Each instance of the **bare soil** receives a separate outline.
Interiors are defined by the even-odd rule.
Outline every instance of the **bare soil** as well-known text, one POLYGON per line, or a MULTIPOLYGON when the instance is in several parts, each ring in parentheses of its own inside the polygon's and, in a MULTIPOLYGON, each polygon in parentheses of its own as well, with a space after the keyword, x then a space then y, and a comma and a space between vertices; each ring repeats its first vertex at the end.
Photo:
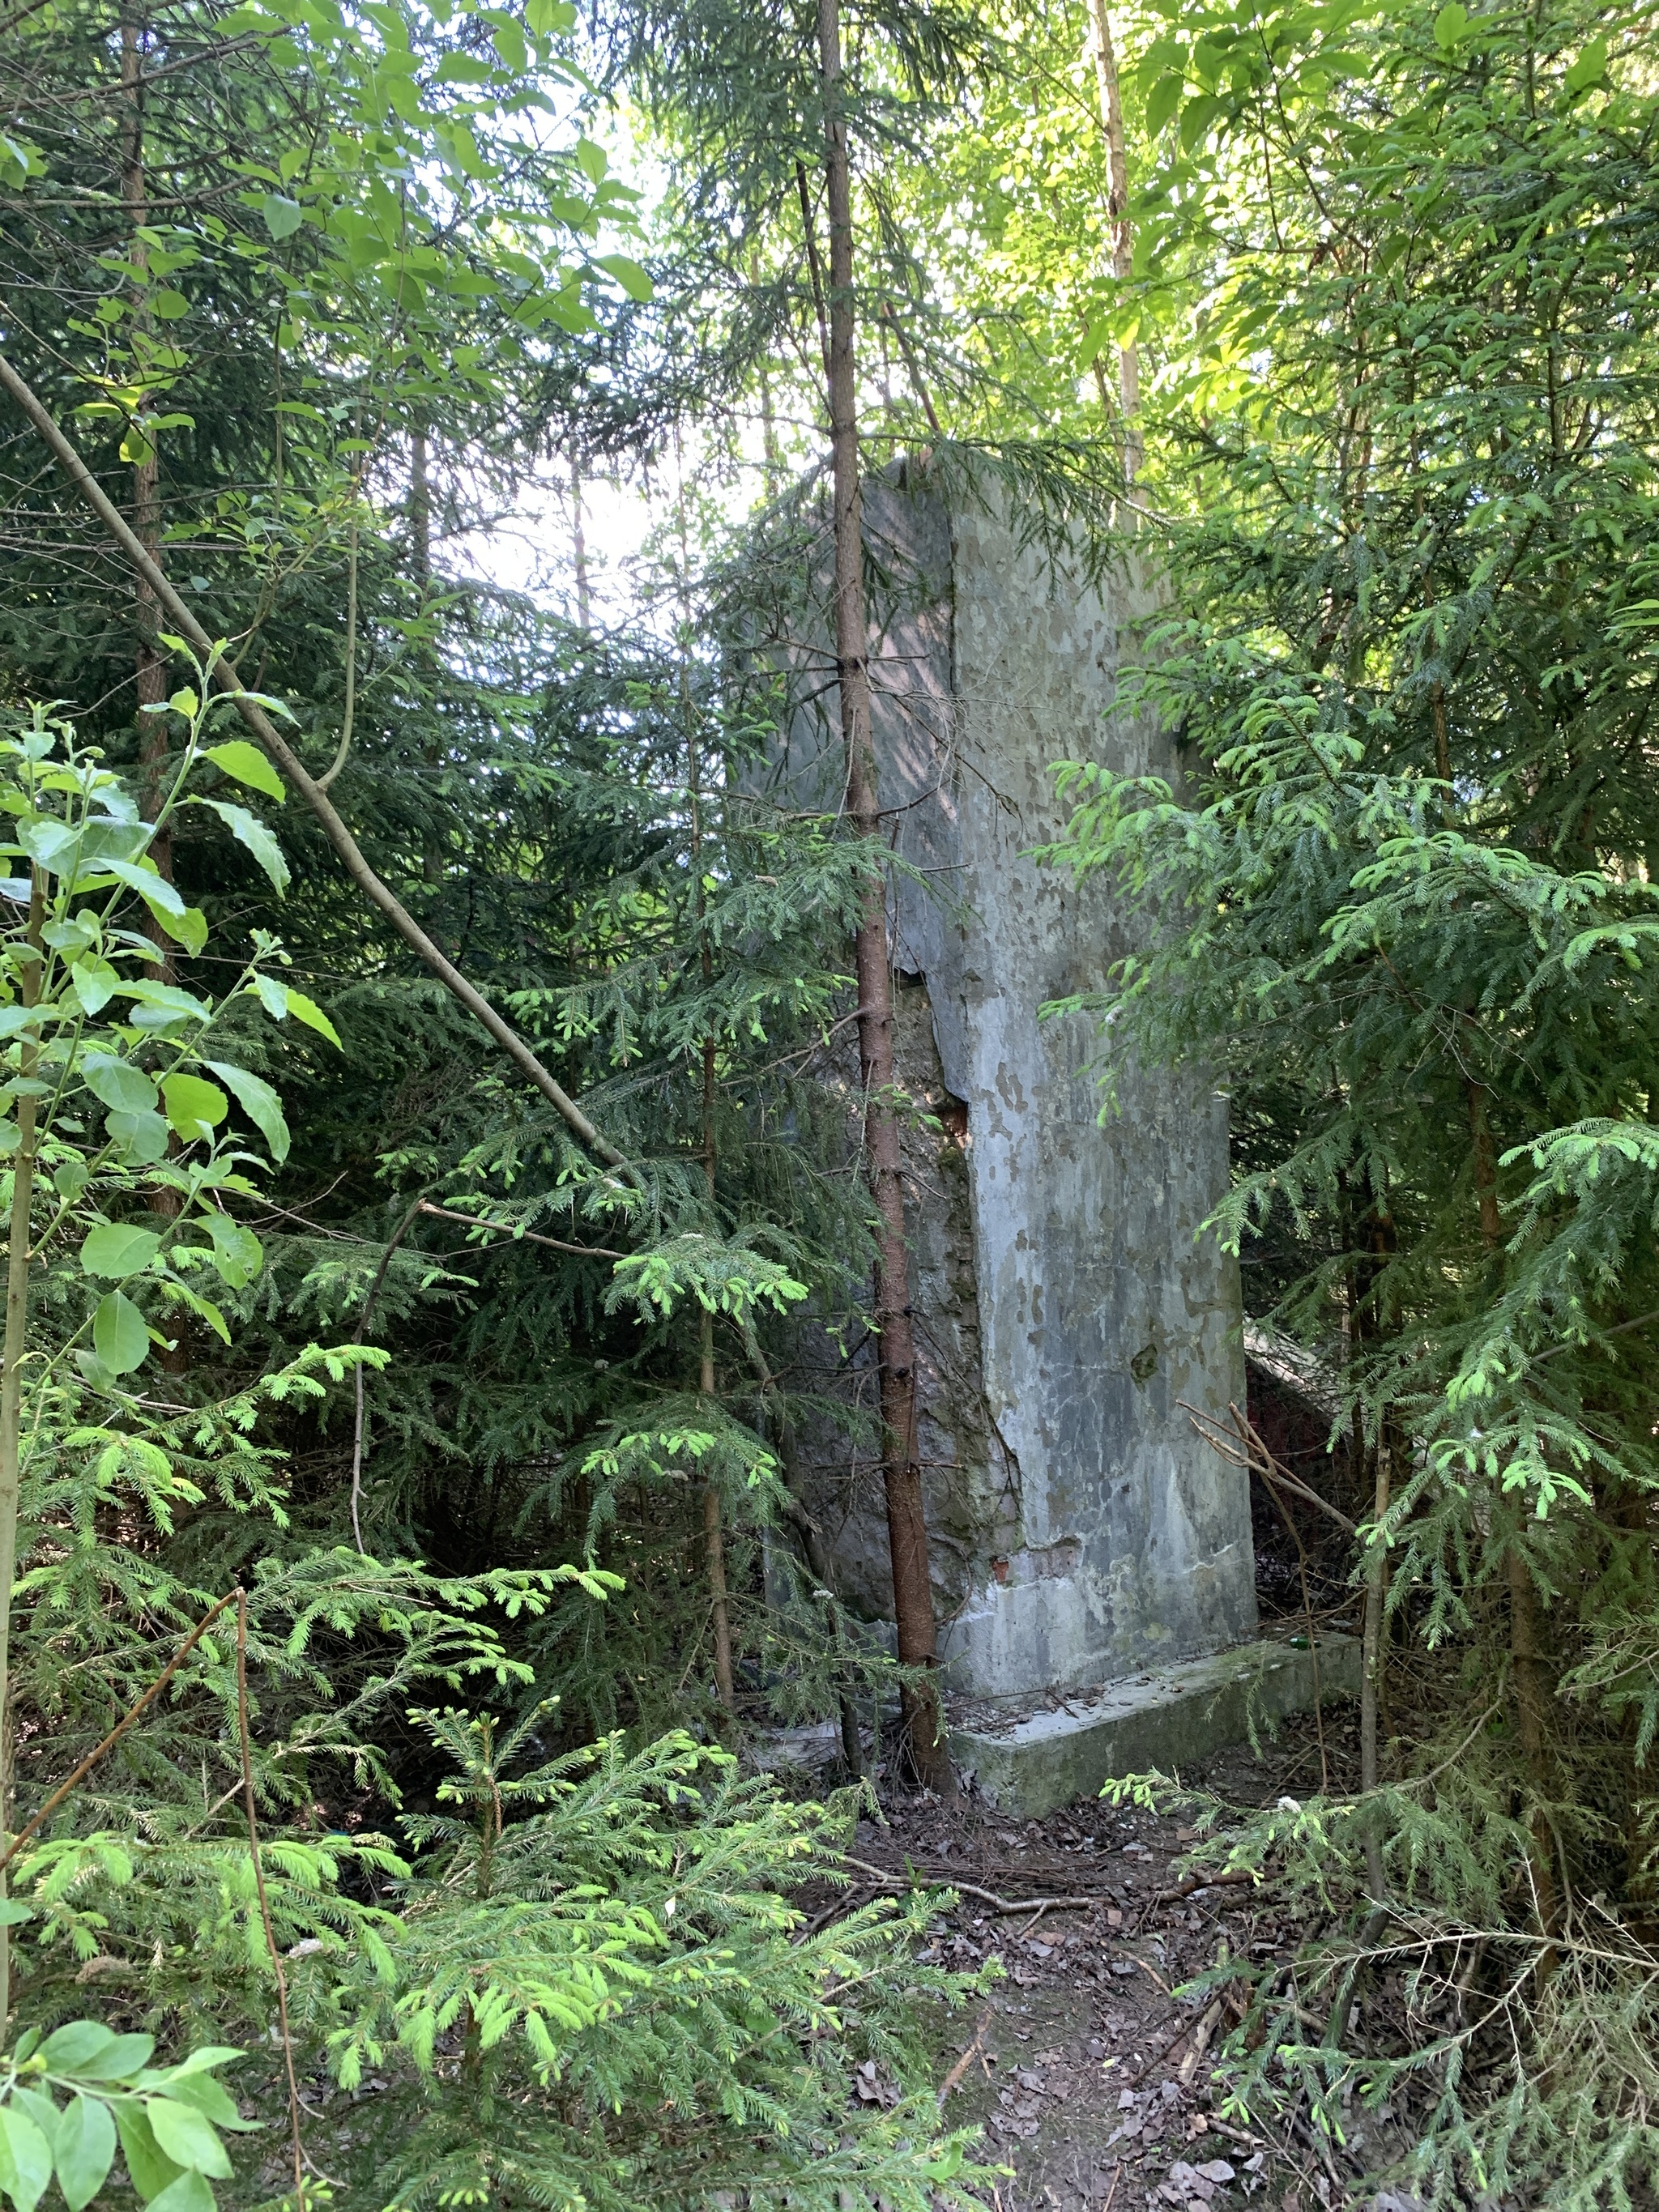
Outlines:
MULTIPOLYGON (((1085 1802, 1041 1820, 1016 1822, 968 1796, 950 1805, 926 1797, 884 1799, 885 1823, 864 1821, 852 1849, 874 1893, 881 1872, 903 1881, 906 1869, 958 1890, 925 1956, 959 1968, 996 1956, 1006 1970, 976 2020, 951 2019, 953 2042, 940 2057, 947 2118, 982 2124, 987 2159, 1009 2169, 994 2194, 997 2212, 1219 2212, 1246 2204, 1291 2212, 1367 2205, 1380 2212, 1405 2212, 1410 2200, 1374 2193, 1364 2176, 1387 2166, 1403 2146, 1395 2129, 1356 2109, 1343 2147, 1225 2117, 1212 2048, 1233 2024, 1224 2008, 1180 1997, 1182 1984, 1226 1952, 1261 1961, 1293 1954, 1304 1930, 1274 1905, 1271 1885, 1199 1886, 1182 1863, 1194 1831, 1132 1808, 1085 1802)), ((1321 1746, 1311 1722, 1289 1729, 1261 1759, 1243 1745, 1221 1753, 1197 1781, 1242 1805, 1320 1785, 1321 1746)), ((1323 1716, 1324 1760, 1339 1787, 1354 1758, 1356 1729, 1351 1714, 1323 1716)))

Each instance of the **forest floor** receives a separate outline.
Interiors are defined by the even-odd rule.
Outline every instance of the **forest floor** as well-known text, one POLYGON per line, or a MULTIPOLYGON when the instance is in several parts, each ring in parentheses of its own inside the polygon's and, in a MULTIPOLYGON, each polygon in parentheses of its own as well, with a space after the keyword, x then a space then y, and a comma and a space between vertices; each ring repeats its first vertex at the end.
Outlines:
MULTIPOLYGON (((1178 1867, 1194 1831, 1127 1806, 1086 1801, 1038 1820, 1015 1821, 969 1796, 952 1803, 883 1796, 885 1822, 863 1821, 853 1846, 854 1874, 902 1875, 905 1865, 960 1893, 926 1955, 964 1969, 996 1954, 1007 1972, 975 2016, 952 2016, 940 2067, 949 2119, 982 2124, 986 2161, 1012 2169, 995 2193, 996 2212, 1219 2212, 1249 2203, 1262 2212, 1334 2212, 1339 2206, 1406 2212, 1413 2201, 1366 2186, 1364 2173, 1386 2168, 1405 2147, 1401 2130, 1356 2109, 1343 2147, 1279 2128, 1245 2128, 1220 2117, 1207 2045, 1232 2025, 1220 2006, 1201 2008, 1172 1994, 1226 1948, 1256 1962, 1292 1954, 1306 1932, 1299 1917, 1275 1906, 1271 1886, 1197 1887, 1178 1867)), ((1248 1745, 1229 1748, 1187 1780, 1243 1806, 1319 1785, 1319 1747, 1311 1724, 1291 1724, 1259 1759, 1248 1745)), ((1357 1759, 1357 1724, 1350 1710, 1324 1715, 1326 1748, 1339 1787, 1357 1759)), ((860 2093, 882 2098, 887 2086, 874 2077, 860 2093)), ((859 1896, 885 1886, 871 1878, 859 1896)))

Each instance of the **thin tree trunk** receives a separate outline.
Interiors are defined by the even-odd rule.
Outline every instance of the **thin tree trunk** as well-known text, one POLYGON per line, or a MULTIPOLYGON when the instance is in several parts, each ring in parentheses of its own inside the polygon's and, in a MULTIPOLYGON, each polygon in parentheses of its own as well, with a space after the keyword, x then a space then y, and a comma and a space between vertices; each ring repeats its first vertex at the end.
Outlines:
MULTIPOLYGON (((1387 1548, 1380 1536, 1374 1537, 1366 1559, 1363 1634, 1360 1729, 1361 1790, 1365 1794, 1376 1790, 1379 1782, 1379 1713, 1382 1698, 1385 1645, 1384 1621, 1387 1589, 1387 1548)), ((1391 1499, 1392 1453, 1385 1426, 1379 1433, 1376 1447, 1373 1526, 1379 1530, 1391 1499)), ((1365 1846, 1368 1880, 1374 1909, 1384 1902, 1386 1888, 1380 1844, 1373 1824, 1367 1832, 1365 1846)))
MULTIPOLYGON (((21 1474, 21 1365, 27 1349, 33 1189, 38 1149, 37 1100, 25 1095, 17 1100, 18 1146, 14 1158, 14 1180, 9 1218, 3 1354, 0 1360, 0 1843, 9 1837, 15 1728, 9 1680, 9 1635, 12 1592, 15 1576, 21 1474)), ((3 2039, 10 2008, 9 1929, 0 1924, 0 2039, 3 2039)), ((33 873, 27 939, 39 951, 45 911, 44 879, 36 867, 33 873)), ((34 1079, 39 1042, 37 1032, 22 1032, 20 1074, 26 1084, 34 1079)), ((41 969, 38 961, 27 963, 19 981, 24 1006, 38 1002, 41 969)), ((5 1895, 5 1875, 0 1873, 0 1899, 5 1895)))
MULTIPOLYGON (((1133 240, 1127 211, 1128 187, 1126 137, 1115 46, 1105 0, 1089 0, 1099 109, 1107 143, 1112 270, 1120 283, 1127 283, 1133 274, 1133 240)), ((1133 339, 1120 349, 1120 391, 1125 422, 1124 474, 1132 486, 1138 476, 1145 451, 1138 421, 1139 408, 1139 368, 1137 343, 1133 339)))
MULTIPOLYGON (((936 1678, 937 1650, 920 1468, 916 1457, 915 1359, 909 1295, 893 1041, 892 993, 887 942, 885 873, 873 859, 854 947, 861 1072, 866 1104, 866 1147, 879 1226, 873 1313, 878 1334, 884 1474, 899 1660, 921 1675, 902 1692, 908 1755, 921 1784, 945 1795, 953 1785, 936 1678)), ((842 61, 838 0, 818 0, 817 25, 826 132, 826 191, 829 220, 829 386, 834 505, 836 644, 842 726, 847 763, 847 809, 857 830, 876 854, 881 827, 872 735, 863 571, 850 170, 847 130, 841 112, 842 61)))
MULTIPOLYGON (((1517 1732, 1536 1802, 1529 1826, 1532 1870, 1540 1926, 1546 1935, 1553 1933, 1559 1922, 1554 1863, 1554 1839, 1545 1808, 1553 1781, 1547 1722, 1548 1695, 1540 1650, 1535 1589, 1522 1547, 1511 1541, 1505 1554, 1505 1577, 1509 1598, 1510 1658, 1517 1732)), ((1495 1149, 1487 1117, 1486 1087, 1469 1077, 1467 1085, 1474 1176, 1483 1245, 1494 1262, 1501 1252, 1503 1232, 1497 1189, 1495 1149)))
POLYGON ((583 501, 583 482, 579 464, 573 459, 571 471, 572 532, 577 619, 580 629, 585 633, 592 629, 590 576, 584 526, 583 501))

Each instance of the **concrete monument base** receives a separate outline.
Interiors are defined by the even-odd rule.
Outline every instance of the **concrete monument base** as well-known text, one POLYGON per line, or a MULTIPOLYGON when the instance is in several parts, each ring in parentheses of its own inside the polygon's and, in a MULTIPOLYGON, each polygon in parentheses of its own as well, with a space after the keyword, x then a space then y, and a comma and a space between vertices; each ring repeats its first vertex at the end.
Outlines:
POLYGON ((970 1774, 981 1796, 999 1808, 1025 1817, 1039 1817, 1081 1797, 1096 1796, 1108 1779, 1154 1770, 1173 1778, 1252 1731, 1322 1703, 1358 1693, 1361 1645, 1354 1637, 1326 1636, 1315 1649, 1271 1640, 1256 1641, 1219 1654, 1149 1671, 1094 1693, 1073 1696, 1001 1726, 981 1722, 951 1730, 952 1757, 964 1784, 970 1774))

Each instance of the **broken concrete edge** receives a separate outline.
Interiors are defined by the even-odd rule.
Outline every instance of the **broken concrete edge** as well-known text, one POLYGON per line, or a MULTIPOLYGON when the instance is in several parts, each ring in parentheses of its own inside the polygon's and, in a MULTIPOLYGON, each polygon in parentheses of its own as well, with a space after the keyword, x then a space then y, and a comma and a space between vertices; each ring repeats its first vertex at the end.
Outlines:
POLYGON ((1191 1770, 1216 1752, 1303 1711, 1358 1694, 1362 1650, 1356 1638, 1330 1634, 1311 1646, 1266 1639, 1152 1672, 1025 1718, 1003 1730, 953 1729, 950 1744, 958 1772, 990 1805, 1035 1819, 1083 1797, 1097 1796, 1108 1780, 1155 1771, 1170 1778, 1191 1770))

